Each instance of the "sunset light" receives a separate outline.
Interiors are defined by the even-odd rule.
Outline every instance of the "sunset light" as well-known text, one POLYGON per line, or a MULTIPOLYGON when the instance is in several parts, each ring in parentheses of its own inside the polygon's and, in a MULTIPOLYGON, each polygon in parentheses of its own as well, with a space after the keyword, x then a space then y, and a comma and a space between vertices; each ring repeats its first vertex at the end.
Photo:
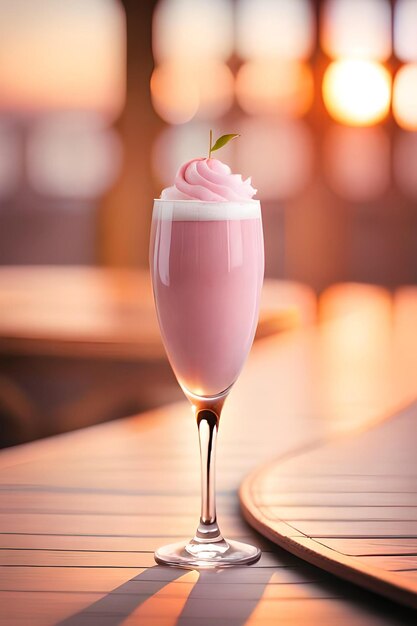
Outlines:
POLYGON ((379 122, 385 118, 389 110, 391 87, 391 78, 389 72, 379 63, 357 59, 345 59, 333 62, 327 69, 323 81, 323 97, 327 110, 334 119, 344 124, 355 126, 368 126, 379 122))

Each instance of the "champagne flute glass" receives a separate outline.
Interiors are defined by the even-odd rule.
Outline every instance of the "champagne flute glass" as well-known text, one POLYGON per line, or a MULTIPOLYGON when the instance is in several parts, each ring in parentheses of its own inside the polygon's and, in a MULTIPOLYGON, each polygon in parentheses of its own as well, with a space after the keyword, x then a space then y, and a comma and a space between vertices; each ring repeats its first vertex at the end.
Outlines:
POLYGON ((258 320, 259 303, 264 271, 264 253, 260 203, 256 199, 240 202, 208 202, 189 200, 158 200, 154 201, 151 235, 150 262, 153 289, 160 329, 167 354, 179 384, 192 405, 198 428, 201 463, 201 517, 194 538, 188 542, 173 544, 159 548, 154 555, 157 563, 186 567, 220 567, 253 563, 260 557, 260 549, 240 542, 224 540, 217 522, 215 496, 215 458, 216 440, 222 406, 240 372, 252 344, 258 320))

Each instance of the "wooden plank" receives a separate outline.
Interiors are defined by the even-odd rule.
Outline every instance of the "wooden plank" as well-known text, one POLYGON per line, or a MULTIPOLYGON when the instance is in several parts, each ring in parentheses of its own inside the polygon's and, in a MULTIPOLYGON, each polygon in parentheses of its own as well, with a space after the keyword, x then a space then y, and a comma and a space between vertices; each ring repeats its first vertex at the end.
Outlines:
POLYGON ((107 568, 50 568, 44 569, 32 567, 23 568, 19 567, 0 567, 0 591, 24 591, 28 590, 35 591, 80 592, 106 593, 125 582, 132 579, 145 570, 138 568, 127 569, 107 568))
POLYGON ((371 539, 367 538, 333 539, 325 538, 327 539, 320 539, 320 543, 330 548, 348 555, 355 556, 388 555, 413 554, 417 554, 417 538, 413 538, 401 539, 397 538, 389 539, 371 539))
POLYGON ((400 521, 405 520, 414 522, 417 521, 417 506, 375 506, 371 507, 367 506, 332 506, 305 506, 301 507, 287 506, 276 506, 260 507, 264 513, 266 517, 271 516, 272 519, 277 519, 280 515, 284 514, 287 521, 296 525, 300 523, 325 521, 338 522, 345 520, 354 521, 354 522, 371 520, 379 523, 386 521, 400 521))
MULTIPOLYGON (((63 567, 67 568, 90 567, 93 561, 95 567, 114 568, 147 568, 155 566, 154 551, 159 544, 156 544, 153 550, 143 551, 91 551, 87 550, 81 551, 72 549, 68 550, 26 549, 0 549, 0 566, 43 567, 63 567)), ((261 568, 267 568, 288 567, 297 564, 296 560, 287 556, 283 559, 278 558, 274 553, 263 552, 261 558, 254 567, 261 568)))
POLYGON ((414 436, 417 413, 417 402, 408 409, 372 428, 311 449, 290 458, 265 466, 248 477, 241 488, 241 502, 246 519, 257 529, 268 537, 297 555, 334 573, 417 609, 417 587, 409 573, 417 569, 416 543, 417 539, 417 523, 416 510, 414 506, 366 507, 342 507, 339 498, 333 508, 329 496, 326 506, 311 506, 299 507, 268 505, 259 506, 258 502, 267 500, 261 493, 271 494, 278 484, 295 483, 306 491, 312 480, 315 486, 321 481, 324 486, 333 486, 346 477, 353 492, 356 483, 359 491, 372 480, 375 492, 391 491, 394 483, 398 483, 401 493, 417 495, 417 482, 412 474, 414 467, 414 444, 410 444, 414 436), (285 530, 289 526, 301 532, 303 537, 285 530), (357 538, 354 549, 349 548, 351 538, 357 538), (387 543, 391 555, 381 553, 381 549, 387 551, 387 543), (321 475, 325 467, 329 476, 321 475), (378 450, 378 455, 372 454, 371 450, 378 450), (395 553, 398 541, 399 556, 395 553), (352 474, 353 465, 357 475, 352 474), (332 538, 340 538, 336 543, 332 538), (358 468, 367 473, 361 474, 358 468), (303 519, 297 518, 302 513, 303 519))
POLYGON ((365 521, 358 521, 354 519, 347 519, 349 520, 333 521, 326 520, 322 521, 311 521, 291 520, 290 525, 305 535, 315 538, 328 537, 367 537, 371 538, 386 537, 413 537, 417 538, 417 527, 416 522, 412 520, 398 521, 388 521, 373 519, 365 521))
MULTIPOLYGON (((185 536, 161 536, 155 535, 151 537, 141 536, 137 537, 123 536, 119 537, 114 535, 106 536, 77 535, 41 534, 35 535, 10 533, 12 534, 0 534, 0 549, 60 550, 70 550, 96 552, 154 552, 158 546, 177 541, 184 540, 185 536)), ((271 544, 257 536, 257 543, 267 555, 271 549, 271 544)), ((247 528, 247 533, 236 537, 241 541, 253 541, 253 536, 251 530, 247 528)), ((284 553, 280 553, 280 561, 287 563, 291 555, 284 553)))
POLYGON ((313 507, 316 509, 320 507, 326 507, 330 505, 334 508, 339 507, 390 507, 417 506, 417 494, 410 492, 400 492, 396 491, 390 492, 383 491, 371 492, 325 492, 307 492, 273 493, 255 492, 253 496, 258 506, 301 507, 313 507))
MULTIPOLYGON (((0 514, 0 533, 30 533, 51 534, 94 535, 99 536, 103 535, 128 536, 136 537, 141 536, 170 535, 166 532, 169 527, 169 517, 162 517, 158 515, 126 515, 122 516, 114 515, 101 516, 85 515, 69 516, 65 514, 21 514, 16 515, 0 514)), ((198 515, 188 514, 175 517, 176 521, 174 536, 180 535, 184 536, 193 535, 198 515)), ((247 533, 247 526, 244 521, 237 517, 233 518, 224 517, 223 527, 226 533, 233 537, 240 536, 247 533)))
POLYGON ((403 572, 415 570, 417 571, 417 555, 406 554, 401 557, 397 556, 382 556, 378 555, 368 556, 363 556, 359 557, 359 560, 374 567, 379 567, 385 570, 403 572))

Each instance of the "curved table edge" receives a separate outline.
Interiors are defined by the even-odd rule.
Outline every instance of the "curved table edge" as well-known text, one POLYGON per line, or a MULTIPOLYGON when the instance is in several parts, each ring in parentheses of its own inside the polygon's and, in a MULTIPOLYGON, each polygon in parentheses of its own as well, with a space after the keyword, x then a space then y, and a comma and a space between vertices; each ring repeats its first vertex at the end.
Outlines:
POLYGON ((405 580, 400 583, 394 576, 383 570, 376 577, 374 569, 362 563, 358 563, 338 552, 338 560, 333 559, 335 551, 303 534, 283 520, 272 522, 255 506, 251 495, 253 482, 271 463, 267 463, 248 475, 243 481, 239 490, 240 507, 244 518, 256 531, 277 545, 305 561, 341 578, 413 609, 417 609, 417 597, 414 587, 405 580))

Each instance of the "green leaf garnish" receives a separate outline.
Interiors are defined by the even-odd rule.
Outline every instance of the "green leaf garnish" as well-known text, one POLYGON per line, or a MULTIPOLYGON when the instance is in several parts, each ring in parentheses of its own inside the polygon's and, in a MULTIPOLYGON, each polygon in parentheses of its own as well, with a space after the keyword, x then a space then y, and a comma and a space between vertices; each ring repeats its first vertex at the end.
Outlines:
POLYGON ((212 143, 212 132, 210 129, 210 139, 209 154, 209 158, 211 158, 211 153, 214 151, 218 150, 224 146, 229 142, 234 139, 240 136, 240 135, 235 133, 231 134, 227 134, 223 135, 217 139, 213 146, 212 143))

